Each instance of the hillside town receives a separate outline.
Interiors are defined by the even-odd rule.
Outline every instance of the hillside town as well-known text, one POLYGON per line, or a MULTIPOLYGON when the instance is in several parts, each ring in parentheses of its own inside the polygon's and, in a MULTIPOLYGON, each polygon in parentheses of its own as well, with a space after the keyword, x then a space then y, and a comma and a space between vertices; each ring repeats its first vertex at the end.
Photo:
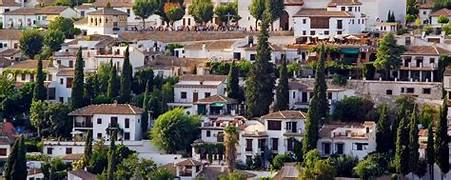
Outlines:
POLYGON ((320 180, 351 179, 440 180, 451 179, 451 99, 451 0, 0 0, 0 180, 127 180, 131 179, 168 180, 214 179, 225 180, 320 180))

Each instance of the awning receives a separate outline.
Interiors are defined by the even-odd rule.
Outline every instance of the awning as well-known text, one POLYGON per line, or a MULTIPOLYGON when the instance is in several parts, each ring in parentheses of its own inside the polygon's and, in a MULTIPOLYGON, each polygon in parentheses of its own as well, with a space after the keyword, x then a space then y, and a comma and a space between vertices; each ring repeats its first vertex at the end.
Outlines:
POLYGON ((221 102, 217 102, 210 104, 210 107, 224 107, 225 104, 221 102))
POLYGON ((340 53, 347 54, 359 54, 360 52, 361 51, 357 48, 344 48, 340 50, 342 52, 340 53))

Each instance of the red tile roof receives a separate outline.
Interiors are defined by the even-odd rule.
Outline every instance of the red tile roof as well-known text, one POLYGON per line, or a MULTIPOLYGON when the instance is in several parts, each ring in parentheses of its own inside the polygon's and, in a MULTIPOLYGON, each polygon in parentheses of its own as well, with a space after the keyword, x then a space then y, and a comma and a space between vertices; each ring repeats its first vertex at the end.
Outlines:
POLYGON ((217 102, 220 102, 230 104, 237 103, 237 100, 224 96, 220 95, 215 95, 203 99, 199 99, 196 103, 197 104, 209 104, 217 102))
POLYGON ((332 0, 328 5, 328 7, 336 7, 338 5, 361 5, 362 3, 357 0, 332 0))
POLYGON ((70 7, 60 6, 48 6, 44 7, 25 7, 14 10, 7 12, 4 13, 4 15, 32 15, 41 14, 54 15, 58 15, 65 10, 69 8, 70 7))
POLYGON ((438 10, 430 14, 432 15, 429 16, 436 17, 442 16, 449 17, 451 16, 451 9, 444 8, 439 10, 438 10))
POLYGON ((270 113, 261 117, 263 119, 305 119, 306 117, 306 116, 303 112, 299 111, 296 111, 288 110, 286 111, 281 111, 270 113))
POLYGON ((202 163, 198 161, 191 159, 188 159, 184 160, 175 164, 178 166, 198 166, 202 165, 202 163))
POLYGON ((21 30, 5 29, 0 29, 0 40, 19 40, 22 34, 22 31, 21 30))
POLYGON ((106 114, 127 115, 139 115, 143 113, 144 111, 143 109, 129 104, 99 104, 95 105, 89 105, 75 110, 69 113, 70 116, 91 116, 95 114, 106 114))
POLYGON ((227 76, 223 75, 185 75, 181 76, 179 81, 221 81, 221 82, 226 80, 227 76))
POLYGON ((335 17, 350 18, 354 16, 349 13, 344 11, 327 11, 327 9, 315 9, 303 8, 294 15, 292 16, 295 17, 335 17))

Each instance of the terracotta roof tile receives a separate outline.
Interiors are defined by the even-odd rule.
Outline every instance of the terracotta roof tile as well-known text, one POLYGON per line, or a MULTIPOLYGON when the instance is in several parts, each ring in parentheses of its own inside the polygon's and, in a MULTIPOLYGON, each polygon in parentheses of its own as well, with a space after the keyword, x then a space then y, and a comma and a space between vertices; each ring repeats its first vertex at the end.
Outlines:
POLYGON ((430 14, 432 15, 429 16, 436 17, 442 16, 449 17, 451 16, 451 9, 444 8, 439 10, 438 10, 430 14))
POLYGON ((188 159, 184 160, 175 164, 178 166, 198 166, 202 165, 202 163, 198 161, 191 159, 188 159))
MULTIPOLYGON (((37 65, 38 61, 36 60, 24 60, 26 61, 22 61, 16 62, 9 67, 7 68, 10 69, 33 69, 37 68, 37 65)), ((46 69, 47 67, 51 67, 50 61, 48 60, 44 60, 42 61, 43 65, 43 69, 46 69)))
POLYGON ((0 29, 0 40, 19 40, 22 34, 22 31, 21 30, 5 29, 0 29))
POLYGON ((21 5, 13 0, 0 0, 0 6, 21 6, 21 5))
POLYGON ((44 7, 24 7, 4 13, 4 15, 30 15, 43 14, 54 15, 58 15, 65 10, 69 8, 70 7, 60 6, 48 6, 44 7))
POLYGON ((59 76, 74 76, 75 69, 74 71, 74 69, 66 68, 62 68, 64 69, 59 69, 56 75, 59 76))
POLYGON ((95 105, 89 105, 75 110, 69 113, 70 116, 77 116, 82 115, 91 116, 95 114, 110 114, 131 115, 139 115, 143 113, 144 111, 143 109, 129 104, 99 104, 95 105))
POLYGON ((270 113, 261 117, 261 119, 305 119, 306 117, 306 116, 303 112, 299 111, 293 111, 289 110, 287 111, 281 111, 270 113))
POLYGON ((449 54, 449 51, 446 50, 438 47, 432 46, 411 46, 407 48, 406 52, 404 52, 404 54, 409 55, 434 55, 449 54))
POLYGON ((133 3, 132 0, 97 0, 92 4, 96 7, 106 7, 109 1, 111 7, 132 7, 133 3))
POLYGON ((91 12, 87 13, 89 15, 120 15, 127 16, 128 14, 122 11, 111 8, 105 8, 91 12))
POLYGON ((339 17, 350 18, 354 16, 348 13, 349 12, 341 11, 327 11, 327 9, 315 9, 303 8, 294 15, 293 17, 339 17))
POLYGON ((232 47, 232 45, 237 41, 231 40, 221 40, 217 41, 199 42, 197 42, 183 46, 185 50, 202 50, 202 49, 205 44, 205 48, 208 50, 222 50, 227 49, 232 47))
POLYGON ((304 1, 302 0, 284 0, 284 4, 287 6, 302 6, 304 3, 304 1))
POLYGON ((0 57, 10 57, 15 55, 19 53, 20 53, 22 52, 18 49, 7 49, 5 50, 0 52, 0 57))
POLYGON ((75 171, 70 171, 69 174, 72 174, 84 180, 95 180, 95 176, 97 175, 91 173, 87 171, 81 170, 77 170, 75 171))
POLYGON ((62 157, 63 160, 72 161, 80 160, 82 158, 84 154, 67 154, 62 157))
POLYGON ((227 76, 223 75, 185 75, 181 76, 179 81, 221 81, 221 82, 226 80, 227 76))
POLYGON ((308 89, 308 85, 305 84, 297 81, 289 81, 289 89, 292 90, 306 90, 308 89))
POLYGON ((206 98, 200 99, 195 103, 198 104, 209 104, 219 102, 229 104, 237 103, 237 100, 224 96, 220 95, 215 95, 206 98))
POLYGON ((122 38, 127 41, 150 40, 154 40, 168 43, 175 42, 181 42, 202 41, 213 40, 228 39, 232 39, 243 38, 249 35, 243 32, 201 32, 203 33, 197 32, 184 32, 170 31, 168 32, 154 31, 151 32, 123 32, 118 36, 122 38))
POLYGON ((155 55, 153 60, 152 60, 143 68, 149 67, 159 69, 170 69, 173 67, 190 67, 199 66, 206 63, 209 60, 206 58, 179 58, 171 56, 155 55))
POLYGON ((328 5, 328 7, 336 7, 338 5, 361 5, 362 3, 357 0, 332 0, 328 5))

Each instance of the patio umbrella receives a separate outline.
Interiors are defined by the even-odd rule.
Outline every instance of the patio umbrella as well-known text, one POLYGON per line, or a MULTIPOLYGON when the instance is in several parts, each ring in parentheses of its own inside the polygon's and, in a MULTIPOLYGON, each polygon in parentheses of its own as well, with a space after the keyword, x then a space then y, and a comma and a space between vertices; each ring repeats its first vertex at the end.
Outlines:
POLYGON ((347 37, 345 38, 347 39, 354 40, 358 40, 361 39, 355 36, 351 35, 347 37))

